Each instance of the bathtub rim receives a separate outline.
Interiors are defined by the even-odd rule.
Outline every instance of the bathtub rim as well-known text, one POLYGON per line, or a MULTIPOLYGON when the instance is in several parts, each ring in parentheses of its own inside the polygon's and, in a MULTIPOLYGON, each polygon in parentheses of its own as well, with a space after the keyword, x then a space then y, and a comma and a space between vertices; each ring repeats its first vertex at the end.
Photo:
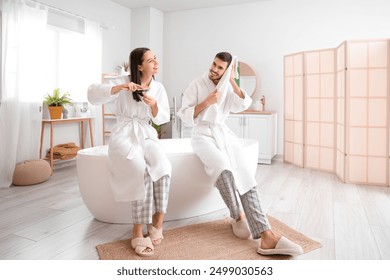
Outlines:
MULTIPOLYGON (((103 157, 107 156, 108 152, 108 144, 104 144, 106 145, 100 145, 92 147, 82 149, 77 152, 78 157, 79 156, 90 156, 103 157), (97 149, 99 152, 95 152, 97 149)), ((160 139, 161 143, 168 142, 179 141, 182 139, 186 139, 186 142, 189 142, 190 147, 189 145, 190 150, 188 151, 174 151, 170 150, 166 151, 166 154, 170 156, 181 155, 196 155, 194 151, 193 152, 192 147, 190 143, 191 138, 174 138, 172 139, 160 139)), ((239 140, 243 145, 245 147, 252 145, 258 145, 258 141, 254 139, 243 138, 239 138, 239 140)), ((166 150, 166 148, 163 143, 163 146, 166 150)))

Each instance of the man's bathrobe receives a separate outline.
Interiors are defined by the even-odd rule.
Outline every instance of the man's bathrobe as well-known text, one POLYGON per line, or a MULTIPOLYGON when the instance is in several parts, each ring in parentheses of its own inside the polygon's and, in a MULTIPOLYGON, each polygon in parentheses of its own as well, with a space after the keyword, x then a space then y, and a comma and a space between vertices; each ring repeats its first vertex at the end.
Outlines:
POLYGON ((114 196, 117 201, 126 201, 143 200, 145 196, 144 184, 147 171, 151 177, 152 181, 156 181, 165 175, 171 176, 171 165, 165 154, 162 147, 159 142, 156 130, 151 126, 150 120, 159 125, 170 121, 170 110, 166 92, 162 84, 153 80, 150 84, 150 90, 146 93, 157 99, 158 109, 158 113, 156 117, 152 117, 151 108, 142 101, 137 103, 133 98, 132 92, 123 90, 111 96, 111 88, 117 84, 130 83, 129 76, 122 76, 106 84, 93 84, 88 89, 88 99, 93 104, 103 104, 115 99, 117 123, 113 128, 109 143, 109 147, 108 151, 110 172, 110 182, 114 196))
POLYGON ((180 118, 185 122, 194 126, 192 132, 192 139, 191 141, 193 149, 204 165, 206 172, 215 182, 222 171, 227 170, 231 171, 234 177, 237 189, 240 194, 244 194, 252 188, 257 185, 254 174, 249 171, 254 169, 248 167, 248 163, 243 155, 241 141, 237 137, 223 122, 228 118, 230 112, 236 113, 245 110, 251 105, 252 99, 242 90, 245 96, 244 100, 235 94, 228 78, 230 77, 231 64, 221 79, 217 86, 208 78, 208 73, 190 83, 183 95, 182 106, 179 112, 180 118), (220 90, 220 96, 218 102, 208 107, 204 110, 194 120, 194 114, 195 106, 204 101, 209 94, 217 88, 220 90))

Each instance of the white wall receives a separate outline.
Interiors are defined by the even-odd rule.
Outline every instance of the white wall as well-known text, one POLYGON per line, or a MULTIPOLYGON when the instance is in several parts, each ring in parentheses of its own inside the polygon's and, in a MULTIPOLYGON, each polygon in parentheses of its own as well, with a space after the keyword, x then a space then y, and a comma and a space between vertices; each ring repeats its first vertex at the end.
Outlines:
MULTIPOLYGON (((160 64, 160 66, 164 65, 163 41, 164 33, 164 13, 159 10, 152 8, 151 9, 151 22, 150 43, 149 47, 152 49, 156 56, 160 64)), ((159 73, 155 76, 156 80, 162 82, 164 79, 163 71, 163 67, 159 67, 159 73)))
POLYGON ((193 10, 165 14, 164 31, 164 83, 171 100, 173 96, 179 97, 189 82, 207 70, 216 52, 223 51, 228 51, 237 56, 240 60, 249 64, 255 70, 258 80, 257 89, 253 97, 257 100, 261 94, 266 96, 266 109, 278 112, 278 154, 283 153, 283 57, 288 54, 308 50, 336 47, 344 40, 355 39, 390 38, 390 1, 386 0, 274 0, 264 2, 214 8, 193 10))
MULTIPOLYGON (((132 17, 131 24, 132 27, 131 32, 132 49, 139 47, 146 47, 151 49, 155 54, 160 64, 163 65, 163 33, 164 17, 164 13, 154 8, 148 7, 143 8, 132 9, 131 13, 132 17)), ((159 81, 163 81, 162 66, 159 72, 160 72, 155 78, 159 81)))

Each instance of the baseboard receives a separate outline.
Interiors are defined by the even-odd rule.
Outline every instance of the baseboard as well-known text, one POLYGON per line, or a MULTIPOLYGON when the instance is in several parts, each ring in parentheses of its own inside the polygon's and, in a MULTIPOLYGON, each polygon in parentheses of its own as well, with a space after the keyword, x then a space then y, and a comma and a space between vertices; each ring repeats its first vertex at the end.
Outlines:
POLYGON ((279 162, 283 162, 283 154, 279 154, 275 155, 273 159, 272 160, 272 161, 279 162))

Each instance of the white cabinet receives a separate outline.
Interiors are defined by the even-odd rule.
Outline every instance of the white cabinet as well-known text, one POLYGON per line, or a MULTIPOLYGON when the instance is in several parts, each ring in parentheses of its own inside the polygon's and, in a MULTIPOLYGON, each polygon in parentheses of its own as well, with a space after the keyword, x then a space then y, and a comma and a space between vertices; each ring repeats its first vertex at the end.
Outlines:
POLYGON ((277 114, 272 112, 264 112, 255 113, 252 111, 250 111, 237 114, 230 114, 229 118, 224 122, 238 137, 243 138, 254 139, 259 142, 259 148, 258 163, 271 164, 272 159, 277 153, 276 149, 277 145, 277 114))

